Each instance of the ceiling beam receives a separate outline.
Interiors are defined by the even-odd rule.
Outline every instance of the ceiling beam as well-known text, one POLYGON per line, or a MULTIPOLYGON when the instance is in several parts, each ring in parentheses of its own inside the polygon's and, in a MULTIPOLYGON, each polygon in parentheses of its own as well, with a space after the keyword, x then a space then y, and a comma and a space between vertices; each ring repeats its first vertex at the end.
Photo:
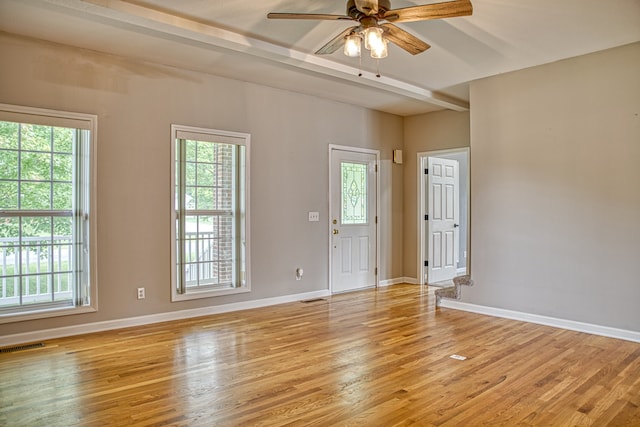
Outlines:
POLYGON ((468 102, 452 98, 427 89, 396 79, 368 72, 321 57, 242 35, 234 32, 151 8, 119 0, 40 0, 41 2, 96 18, 103 22, 117 24, 125 23, 143 33, 161 35, 178 42, 194 41, 214 49, 224 49, 265 59, 347 81, 356 84, 399 95, 440 107, 457 111, 469 111, 468 102))

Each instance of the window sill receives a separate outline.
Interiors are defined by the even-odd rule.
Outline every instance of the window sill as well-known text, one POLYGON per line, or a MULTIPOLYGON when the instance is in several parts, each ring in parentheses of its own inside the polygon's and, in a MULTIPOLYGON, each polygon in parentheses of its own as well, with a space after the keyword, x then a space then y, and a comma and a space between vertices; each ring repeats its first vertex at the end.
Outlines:
POLYGON ((76 307, 52 308, 43 310, 15 313, 10 313, 0 314, 0 324, 18 322, 55 317, 79 314, 83 314, 97 312, 97 308, 90 306, 83 306, 81 307, 76 307))
POLYGON ((247 293, 252 290, 247 286, 239 288, 233 288, 213 290, 201 291, 192 291, 186 294, 179 294, 174 291, 172 295, 172 302, 186 301, 220 296, 234 294, 247 293))

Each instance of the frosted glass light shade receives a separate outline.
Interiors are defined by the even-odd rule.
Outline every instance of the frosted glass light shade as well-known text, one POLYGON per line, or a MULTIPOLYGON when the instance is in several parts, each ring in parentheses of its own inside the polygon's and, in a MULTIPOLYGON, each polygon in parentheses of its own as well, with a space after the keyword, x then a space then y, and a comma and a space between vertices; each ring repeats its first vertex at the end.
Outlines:
POLYGON ((374 46, 371 50, 371 56, 372 58, 381 59, 387 57, 388 53, 388 49, 387 47, 388 41, 383 39, 381 44, 374 46))
POLYGON ((356 34, 352 34, 346 38, 344 49, 344 54, 349 57, 359 57, 361 54, 361 40, 360 36, 356 34))
POLYGON ((383 33, 383 29, 379 27, 370 27, 364 30, 365 46, 366 49, 371 50, 377 48, 383 44, 383 39, 382 35, 383 33))

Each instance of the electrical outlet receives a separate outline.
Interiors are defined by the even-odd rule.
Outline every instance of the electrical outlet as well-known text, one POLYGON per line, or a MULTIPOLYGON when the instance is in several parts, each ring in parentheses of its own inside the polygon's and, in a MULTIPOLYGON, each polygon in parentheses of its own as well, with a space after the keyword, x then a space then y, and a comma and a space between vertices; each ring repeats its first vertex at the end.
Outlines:
POLYGON ((143 287, 139 288, 137 288, 137 298, 138 300, 145 299, 145 288, 143 287))

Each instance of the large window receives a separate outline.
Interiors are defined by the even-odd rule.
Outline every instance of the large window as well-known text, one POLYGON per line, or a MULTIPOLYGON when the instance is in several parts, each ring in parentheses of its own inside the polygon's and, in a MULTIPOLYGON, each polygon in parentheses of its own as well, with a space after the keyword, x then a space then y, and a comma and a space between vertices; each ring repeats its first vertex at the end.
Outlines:
POLYGON ((91 266, 92 242, 92 199, 91 195, 93 138, 95 134, 96 116, 4 105, 0 104, 0 322, 12 321, 78 312, 95 311, 95 281, 91 266))
POLYGON ((173 301, 249 291, 247 218, 248 212, 248 163, 249 135, 237 133, 173 125, 172 132, 173 173, 172 222, 174 241, 172 248, 172 263, 173 267, 172 295, 173 301))

